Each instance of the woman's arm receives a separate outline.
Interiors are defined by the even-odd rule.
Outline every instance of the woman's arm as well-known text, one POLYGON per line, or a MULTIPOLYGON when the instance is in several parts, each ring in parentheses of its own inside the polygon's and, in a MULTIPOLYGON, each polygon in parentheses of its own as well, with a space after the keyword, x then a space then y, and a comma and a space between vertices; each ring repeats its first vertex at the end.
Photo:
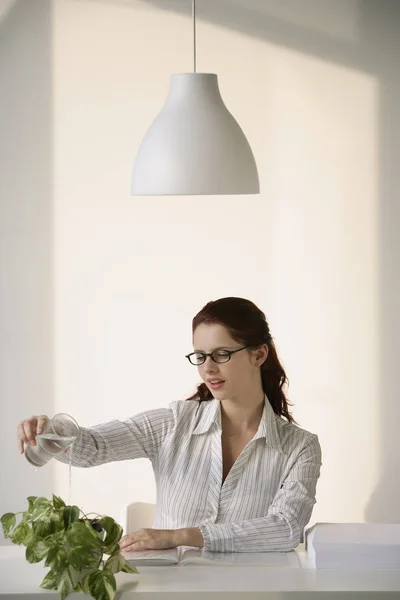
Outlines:
POLYGON ((80 433, 71 450, 62 453, 56 457, 60 462, 67 463, 71 462, 73 466, 82 467, 98 466, 107 462, 143 458, 153 460, 160 445, 169 431, 174 427, 175 420, 173 410, 165 408, 160 408, 141 413, 125 421, 116 420, 86 429, 81 427, 80 433))
MULTIPOLYGON (((300 543, 305 527, 309 521, 315 501, 316 485, 320 474, 321 458, 321 448, 316 435, 311 435, 278 492, 265 516, 236 523, 221 523, 202 525, 198 527, 204 539, 204 548, 209 551, 230 552, 251 552, 288 551, 292 550, 300 543)), ((198 532, 192 528, 193 540, 199 539, 198 532)), ((186 533, 187 541, 190 537, 189 529, 186 533)))

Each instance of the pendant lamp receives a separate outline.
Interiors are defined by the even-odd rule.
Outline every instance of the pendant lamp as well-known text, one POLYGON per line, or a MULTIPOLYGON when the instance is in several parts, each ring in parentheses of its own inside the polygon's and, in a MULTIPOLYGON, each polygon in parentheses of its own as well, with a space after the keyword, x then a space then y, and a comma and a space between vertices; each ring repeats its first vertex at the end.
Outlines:
POLYGON ((196 0, 192 0, 193 42, 193 73, 175 74, 171 76, 170 90, 164 106, 148 130, 140 145, 133 169, 131 190, 133 195, 207 195, 230 194, 256 194, 260 192, 258 173, 253 153, 245 135, 237 122, 225 106, 220 93, 216 74, 196 73, 196 0))

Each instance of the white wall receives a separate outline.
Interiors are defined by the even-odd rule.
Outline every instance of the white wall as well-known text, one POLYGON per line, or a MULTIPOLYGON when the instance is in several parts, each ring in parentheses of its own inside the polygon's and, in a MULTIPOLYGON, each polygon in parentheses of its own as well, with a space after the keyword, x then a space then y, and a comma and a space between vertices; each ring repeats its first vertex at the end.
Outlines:
MULTIPOLYGON (((49 371, 54 375, 55 389, 51 411, 70 411, 83 426, 130 415, 150 407, 163 406, 192 392, 198 378, 183 356, 191 348, 191 318, 206 301, 229 294, 251 298, 265 311, 291 383, 290 396, 298 422, 320 436, 324 461, 313 520, 381 520, 390 508, 392 520, 399 519, 397 503, 376 493, 389 456, 394 457, 395 430, 383 430, 388 405, 395 412, 397 385, 384 357, 388 347, 395 352, 399 286, 397 238, 385 234, 394 231, 399 215, 392 202, 398 193, 390 161, 398 141, 398 107, 387 101, 392 128, 381 112, 389 83, 398 95, 398 77, 389 68, 396 37, 392 2, 384 2, 378 14, 373 3, 324 1, 330 19, 309 0, 286 4, 286 13, 277 2, 247 4, 242 0, 220 3, 198 2, 198 69, 219 74, 222 97, 249 137, 259 167, 262 190, 260 197, 134 198, 129 195, 130 174, 139 142, 166 98, 170 73, 191 70, 191 29, 186 3, 168 1, 54 0, 52 20, 53 40, 51 82, 53 136, 52 201, 47 217, 53 212, 52 250, 54 290, 54 367, 49 355, 49 371)), ((73 471, 72 500, 87 510, 119 515, 123 505, 135 499, 152 501, 156 497, 150 464, 139 461, 73 471)), ((66 467, 56 464, 55 491, 68 497, 68 475, 66 467)), ((32 393, 28 414, 50 409, 32 393)), ((7 397, 18 397, 15 381, 10 378, 7 397)), ((15 413, 6 416, 7 432, 15 429, 15 413)), ((14 185, 17 175, 15 159, 8 186, 14 185)), ((1 500, 9 511, 10 495, 1 500)), ((398 479, 391 486, 399 493, 398 479)))
MULTIPOLYGON (((0 513, 23 510, 28 495, 49 495, 54 486, 53 467, 35 472, 18 452, 16 442, 16 427, 18 422, 35 411, 51 412, 54 396, 52 255, 52 55, 51 48, 52 26, 51 3, 45 0, 40 2, 5 2, 1 0, 0 5, 0 482, 0 513)), ((4 542, 0 531, 0 543, 4 542)))

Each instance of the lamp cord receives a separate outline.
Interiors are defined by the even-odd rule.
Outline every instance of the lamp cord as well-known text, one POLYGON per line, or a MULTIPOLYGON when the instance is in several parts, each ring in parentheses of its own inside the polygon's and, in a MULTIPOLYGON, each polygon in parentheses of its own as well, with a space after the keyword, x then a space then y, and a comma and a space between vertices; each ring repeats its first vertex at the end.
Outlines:
POLYGON ((192 10, 193 32, 193 72, 196 73, 196 64, 197 60, 196 51, 196 0, 192 0, 192 10))

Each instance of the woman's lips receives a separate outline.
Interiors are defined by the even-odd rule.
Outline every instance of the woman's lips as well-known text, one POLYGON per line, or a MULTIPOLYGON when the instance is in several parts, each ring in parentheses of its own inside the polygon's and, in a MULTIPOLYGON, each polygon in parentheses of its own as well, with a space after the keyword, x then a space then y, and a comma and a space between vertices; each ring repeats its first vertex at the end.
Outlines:
POLYGON ((225 382, 224 380, 216 379, 209 379, 208 378, 207 383, 212 390, 217 390, 222 388, 225 382))

